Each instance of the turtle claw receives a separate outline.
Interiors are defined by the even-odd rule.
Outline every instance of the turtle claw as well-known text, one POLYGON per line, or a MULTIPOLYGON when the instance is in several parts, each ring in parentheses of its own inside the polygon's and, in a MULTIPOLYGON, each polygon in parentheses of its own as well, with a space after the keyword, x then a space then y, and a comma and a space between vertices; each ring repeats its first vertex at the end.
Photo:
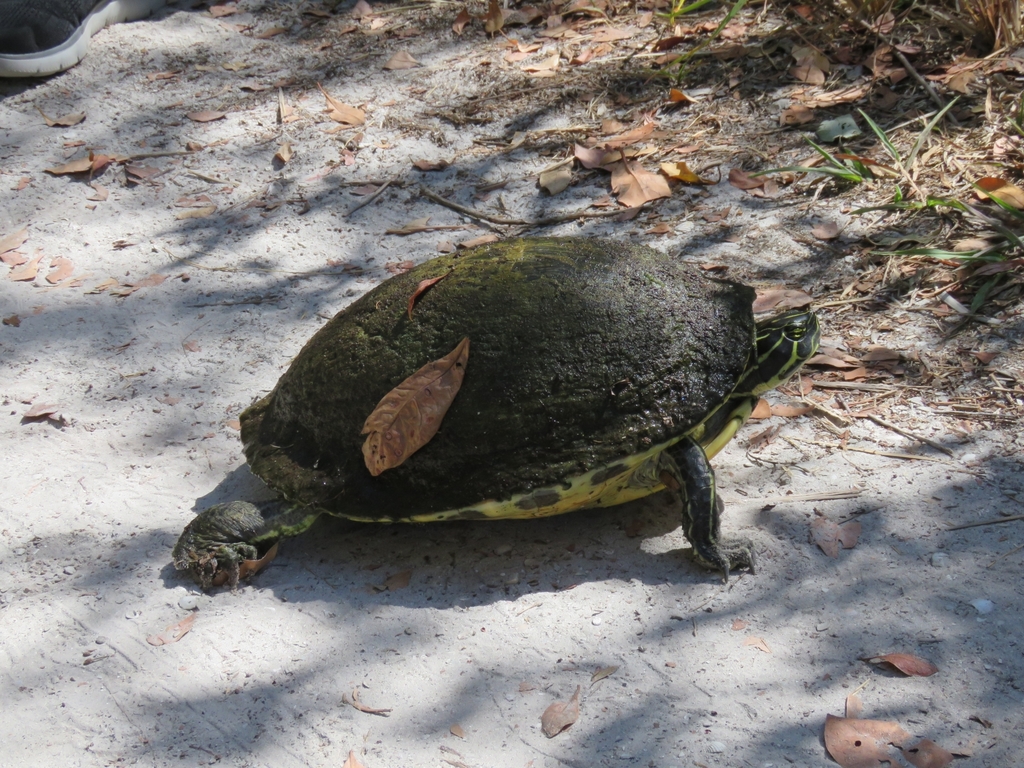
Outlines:
POLYGON ((256 506, 248 502, 235 501, 215 505, 201 512, 185 527, 174 548, 172 555, 176 569, 188 571, 204 590, 226 583, 235 591, 240 577, 240 566, 243 561, 257 559, 259 554, 256 546, 248 542, 263 529, 265 522, 262 514, 256 506))
POLYGON ((728 583, 731 571, 743 568, 747 568, 752 574, 756 572, 756 560, 753 544, 746 540, 735 540, 706 546, 694 546, 692 551, 694 560, 703 567, 710 570, 717 570, 723 572, 723 583, 728 583))

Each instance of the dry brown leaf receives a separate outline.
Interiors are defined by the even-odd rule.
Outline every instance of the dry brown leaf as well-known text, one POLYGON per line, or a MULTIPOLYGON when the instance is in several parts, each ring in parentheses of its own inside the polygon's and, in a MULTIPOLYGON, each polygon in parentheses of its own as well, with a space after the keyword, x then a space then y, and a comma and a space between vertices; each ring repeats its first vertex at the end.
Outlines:
POLYGON ((842 768, 881 768, 894 762, 894 756, 888 745, 909 742, 911 735, 895 722, 841 718, 828 714, 826 718, 824 733, 825 744, 829 753, 842 768))
POLYGON ((374 15, 374 10, 367 0, 358 0, 351 13, 355 17, 361 19, 367 18, 374 15))
POLYGON ((693 184, 708 184, 709 182, 697 176, 688 166, 685 162, 660 163, 661 172, 670 178, 684 183, 693 184))
POLYGON ((449 354, 438 360, 428 363, 397 386, 380 401, 365 421, 361 434, 368 435, 362 449, 367 468, 374 477, 404 462, 407 458, 429 442, 435 434, 462 384, 468 359, 470 340, 465 337, 449 354))
POLYGON ((57 118, 49 118, 37 105, 37 110, 43 118, 48 127, 70 127, 76 125, 81 122, 86 118, 86 113, 77 113, 65 115, 57 118))
POLYGON ((793 105, 783 111, 780 116, 780 126, 802 125, 815 121, 815 116, 812 110, 805 106, 801 105, 793 105))
POLYGON ((819 224, 812 228, 811 232, 817 239, 824 240, 828 240, 835 239, 840 234, 840 228, 838 224, 831 221, 827 221, 819 224))
POLYGON ((164 72, 150 73, 145 76, 151 83, 159 80, 167 80, 175 78, 180 73, 177 71, 162 71, 164 72))
POLYGON ((744 630, 747 626, 747 622, 741 619, 737 618, 732 621, 731 630, 736 631, 744 630))
POLYGON ((755 314, 766 312, 775 309, 795 309, 804 307, 812 303, 812 298, 804 292, 796 289, 769 289, 763 291, 759 291, 753 305, 753 310, 755 314))
POLYGON ((175 643, 179 641, 192 629, 196 619, 196 614, 192 613, 180 621, 167 627, 161 633, 147 637, 147 642, 152 645, 159 646, 175 643))
POLYGON ((183 343, 182 346, 187 352, 191 352, 195 353, 201 351, 201 347, 198 341, 194 340, 190 340, 183 343))
POLYGON ((385 269, 392 275, 402 274, 414 268, 415 264, 410 260, 405 260, 400 262, 389 262, 385 264, 385 269))
POLYGON ((414 68, 422 66, 408 51, 400 50, 393 55, 384 66, 384 70, 402 70, 414 68))
POLYGON ((839 525, 823 517, 816 517, 812 522, 810 528, 810 535, 812 543, 816 544, 827 556, 838 559, 840 547, 849 549, 854 547, 861 532, 861 525, 859 521, 854 521, 839 525))
POLYGON ((901 747, 904 757, 916 768, 945 768, 953 762, 954 758, 953 754, 928 739, 924 739, 909 747, 901 747))
POLYGON ((1024 190, 1002 179, 991 177, 984 177, 976 182, 977 186, 981 188, 977 193, 979 198, 986 199, 991 196, 1019 210, 1024 210, 1024 190))
POLYGON ((416 289, 409 299, 407 312, 410 322, 413 316, 413 309, 416 303, 422 295, 439 282, 447 277, 451 273, 449 272, 437 277, 420 281, 416 289))
POLYGON ((555 195, 565 190, 570 184, 572 180, 572 173, 569 167, 563 165, 555 169, 545 171, 540 174, 539 179, 539 185, 551 195, 555 195))
POLYGON ((765 653, 771 654, 772 652, 764 639, 759 637, 752 636, 745 639, 743 645, 753 647, 765 653))
POLYGON ((799 64, 789 70, 789 74, 799 81, 815 86, 822 86, 825 82, 825 73, 819 68, 813 64, 799 64))
POLYGON ((490 233, 457 243, 456 245, 458 249, 468 249, 491 243, 496 242, 500 239, 497 235, 490 233))
POLYGON ((389 591, 393 592, 408 586, 411 579, 412 570, 408 569, 394 574, 387 578, 384 583, 384 588, 389 591))
POLYGON ((343 702, 352 706, 362 712, 387 717, 393 709, 387 708, 374 708, 364 704, 359 699, 358 690, 353 688, 351 699, 343 694, 342 698, 343 702))
POLYGON ((210 122, 222 119, 226 116, 226 113, 212 110, 205 110, 189 113, 186 116, 192 121, 201 123, 210 122))
POLYGON ((44 169, 48 173, 55 175, 62 175, 82 173, 91 171, 93 167, 93 162, 91 158, 85 157, 68 162, 62 165, 44 169))
POLYGON ((102 185, 97 182, 93 182, 88 185, 92 188, 93 192, 87 196, 87 199, 91 201, 100 202, 107 200, 109 196, 109 191, 102 185))
POLYGON ((445 160, 429 161, 430 160, 421 159, 413 162, 413 165, 418 169, 425 172, 438 171, 446 169, 450 166, 450 162, 445 160))
POLYGON ((393 228, 386 230, 386 234, 407 235, 425 231, 431 229, 428 224, 430 217, 423 217, 409 221, 400 228, 393 228))
POLYGON ((647 202, 657 199, 671 196, 671 191, 665 178, 645 170, 639 163, 623 160, 612 166, 612 175, 611 184, 613 192, 617 195, 618 202, 631 208, 640 206, 647 202))
POLYGON ((871 345, 868 350, 861 358, 861 362, 882 362, 897 361, 901 359, 901 352, 879 345, 871 345))
POLYGON ((179 212, 175 215, 176 220, 183 220, 201 218, 207 218, 218 210, 216 204, 199 207, 188 208, 179 212))
POLYGON ((287 163, 294 156, 294 152, 289 142, 284 142, 279 148, 273 157, 283 164, 287 163))
POLYGON ((905 675, 925 677, 938 673, 938 668, 930 662, 914 655, 899 653, 891 653, 866 659, 869 663, 878 664, 884 663, 890 665, 905 675))
POLYGON ((660 235, 665 235, 672 234, 674 231, 671 225, 666 222, 661 222, 647 230, 647 234, 660 235))
POLYGON ((669 94, 669 103, 696 103, 694 99, 693 99, 684 92, 675 88, 671 88, 669 94))
POLYGON ((630 39, 633 36, 632 32, 619 28, 609 26, 605 26, 597 29, 593 34, 593 42, 613 42, 626 39, 630 39))
POLYGON ((9 278, 13 281, 20 281, 25 282, 34 280, 37 276, 38 268, 42 255, 38 255, 29 261, 13 269, 9 274, 9 278))
POLYGON ((860 697, 856 693, 852 693, 847 696, 845 703, 845 717, 849 719, 856 719, 860 717, 863 707, 860 697))
POLYGON ((329 117, 336 122, 351 126, 362 125, 365 121, 365 112, 358 108, 344 103, 331 96, 318 82, 318 88, 324 96, 330 109, 329 117))
POLYGON ((28 238, 28 232, 27 228, 23 228, 15 232, 0 239, 0 255, 18 248, 26 242, 28 238))
POLYGON ((57 257, 51 263, 49 267, 50 271, 46 276, 46 281, 55 285, 65 280, 71 276, 74 270, 74 266, 70 259, 63 257, 57 257))
POLYGON ((254 36, 258 39, 268 39, 284 33, 288 31, 288 29, 283 27, 271 27, 254 36))
POLYGON ((577 686, 576 691, 568 702, 557 701, 550 705, 544 712, 541 719, 543 731, 548 738, 553 738, 576 722, 580 712, 579 704, 581 687, 577 686))
POLYGON ((600 168, 609 162, 608 158, 609 154, 614 154, 617 158, 620 153, 610 153, 604 149, 596 147, 592 148, 586 148, 576 143, 574 151, 574 155, 584 168, 591 169, 600 168))
POLYGON ((344 764, 340 768, 366 768, 358 759, 354 750, 351 750, 344 764))
POLYGON ((607 667, 602 667, 592 674, 591 679, 592 684, 608 677, 615 673, 620 668, 617 666, 609 666, 607 667))
POLYGON ((786 418, 791 418, 806 415, 814 410, 812 406, 799 406, 777 405, 771 408, 772 416, 780 416, 786 418))
POLYGON ((22 417, 23 420, 30 421, 46 418, 58 421, 62 420, 61 411, 61 407, 56 404, 39 403, 32 406, 22 417))
POLYGON ((465 732, 461 726, 457 723, 451 725, 449 730, 451 734, 461 739, 465 739, 466 737, 465 732))
POLYGON ((769 403, 763 398, 759 398, 751 414, 750 418, 754 420, 761 420, 766 419, 772 416, 772 409, 769 403))
POLYGON ((456 17, 453 23, 452 28, 456 35, 461 35, 466 25, 472 20, 472 17, 464 6, 456 17))
POLYGON ((235 14, 239 12, 239 8, 235 5, 221 4, 223 5, 214 5, 209 7, 210 14, 215 18, 220 18, 235 14))
POLYGON ((764 186, 765 180, 763 177, 753 177, 748 173, 737 168, 729 170, 728 179, 733 186, 743 190, 750 190, 764 186))
POLYGON ((523 65, 523 71, 534 76, 540 77, 553 76, 558 67, 560 60, 560 56, 557 51, 539 62, 523 65))
POLYGON ((504 24, 504 16, 502 9, 497 0, 489 0, 488 9, 483 18, 485 30, 488 34, 494 34, 501 30, 504 24))
POLYGON ((18 315, 14 314, 9 316, 2 319, 2 324, 7 326, 16 327, 20 327, 21 320, 18 315))

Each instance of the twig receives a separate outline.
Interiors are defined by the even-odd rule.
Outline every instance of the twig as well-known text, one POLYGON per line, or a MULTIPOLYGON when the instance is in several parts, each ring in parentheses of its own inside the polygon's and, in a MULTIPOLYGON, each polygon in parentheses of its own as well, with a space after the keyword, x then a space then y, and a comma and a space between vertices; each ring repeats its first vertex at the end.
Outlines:
POLYGON ((891 430, 905 437, 924 443, 937 450, 951 457, 955 457, 953 451, 940 443, 927 437, 910 432, 883 419, 875 415, 869 414, 865 417, 883 427, 891 430))
POLYGON ((1024 520, 1024 514, 1018 515, 1003 517, 970 523, 952 527, 946 528, 947 532, 988 525, 993 525, 1020 520, 1024 520))
POLYGON ((127 156, 129 160, 135 160, 157 158, 176 156, 189 155, 194 154, 194 152, 190 150, 168 150, 166 151, 161 151, 142 153, 138 153, 127 156))
POLYGON ((186 173, 209 183, 224 184, 234 187, 240 186, 240 182, 208 175, 192 170, 187 170, 186 173))
POLYGON ((954 463, 936 457, 885 451, 851 446, 833 445, 822 442, 798 438, 784 437, 789 442, 797 441, 803 443, 829 449, 837 449, 841 451, 848 451, 890 458, 919 461, 925 461, 943 464, 953 470, 977 476, 983 476, 984 473, 963 467, 954 463))
POLYGON ((529 228, 544 226, 585 218, 600 218, 618 216, 626 213, 628 209, 619 209, 608 211, 580 211, 564 214, 560 214, 531 221, 518 219, 511 219, 492 215, 455 203, 437 195, 426 188, 421 186, 420 194, 439 204, 475 219, 499 225, 523 226, 529 228))
POLYGON ((375 201, 391 184, 397 178, 393 178, 388 180, 374 192, 362 201, 349 210, 344 216, 347 217, 351 215, 363 207, 375 201))
POLYGON ((987 565, 986 568, 990 568, 994 566, 1000 560, 1024 549, 1024 545, 1020 545, 1007 552, 1000 555, 987 565))

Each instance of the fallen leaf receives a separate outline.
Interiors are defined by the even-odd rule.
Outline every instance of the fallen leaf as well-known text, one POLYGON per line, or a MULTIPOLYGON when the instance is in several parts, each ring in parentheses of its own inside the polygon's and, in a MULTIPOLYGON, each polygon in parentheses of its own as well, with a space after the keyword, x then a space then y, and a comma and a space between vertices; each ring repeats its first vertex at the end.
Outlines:
POLYGON ((539 185, 551 195, 555 195, 565 190, 570 184, 572 180, 572 173, 568 166, 563 165, 555 169, 543 171, 539 177, 539 185))
MULTIPOLYGON (((609 152, 601 147, 589 148, 576 144, 574 150, 574 155, 584 168, 591 169, 600 168, 607 164, 609 152)), ((620 153, 614 153, 617 157, 620 153)))
POLYGON ((591 675, 591 681, 592 684, 608 677, 615 673, 620 668, 617 666, 607 666, 599 669, 591 675))
POLYGON ((60 117, 51 119, 37 105, 37 110, 43 118, 48 127, 70 127, 76 125, 81 122, 86 118, 86 113, 77 113, 65 115, 60 117))
POLYGON ((431 161, 422 159, 413 162, 413 165, 418 169, 425 172, 444 170, 450 166, 450 162, 443 160, 431 161))
POLYGON ((91 201, 101 202, 107 200, 109 196, 109 191, 98 182, 92 182, 89 186, 94 190, 91 194, 87 195, 87 199, 91 201))
POLYGON ((662 235, 672 234, 674 231, 671 225, 666 222, 661 222, 647 230, 647 234, 662 235))
POLYGON ((215 18, 220 18, 235 14, 239 12, 239 8, 235 5, 214 5, 209 7, 210 14, 215 18))
POLYGON ((240 431, 241 427, 240 420, 238 419, 232 419, 225 422, 225 425, 231 429, 236 431, 240 431))
POLYGON ((201 218, 207 218, 218 210, 216 204, 199 207, 188 208, 178 212, 175 216, 175 220, 183 220, 201 218))
POLYGON ((862 134, 852 115, 847 114, 830 120, 823 121, 818 127, 815 132, 818 139, 823 142, 834 142, 841 138, 853 138, 862 134))
POLYGON ((457 722, 450 727, 450 733, 455 736, 461 739, 465 739, 466 737, 465 733, 461 726, 457 722))
POLYGON ((850 549, 854 547, 861 532, 861 525, 859 521, 854 521, 839 525, 823 517, 816 517, 812 522, 810 528, 811 541, 819 547, 829 557, 838 558, 840 548, 850 549))
POLYGON ((670 178, 684 183, 693 184, 708 184, 709 182, 698 177, 688 166, 685 162, 673 162, 669 163, 660 163, 661 172, 670 178))
POLYGON ((425 231, 431 229, 428 225, 429 217, 422 217, 408 222, 399 228, 394 228, 386 230, 386 234, 407 235, 425 231))
POLYGON ((148 636, 147 641, 150 645, 159 646, 166 645, 178 642, 192 629, 196 619, 196 613, 191 613, 177 623, 170 625, 162 632, 156 635, 148 636))
POLYGON ((631 38, 633 33, 623 29, 609 26, 605 26, 596 29, 593 35, 593 42, 613 42, 631 38))
POLYGON ((928 739, 923 739, 910 747, 900 747, 904 757, 916 768, 945 768, 953 762, 954 758, 953 754, 928 739))
POLYGON ((772 416, 772 409, 769 403, 763 398, 759 398, 751 414, 750 418, 754 420, 761 420, 769 418, 772 416))
POLYGON ((842 768, 881 768, 894 762, 894 756, 888 748, 889 744, 898 744, 910 741, 911 735, 895 722, 839 718, 828 713, 824 730, 825 745, 829 753, 842 768))
POLYGON ((0 254, 2 254, 17 249, 27 241, 28 237, 28 232, 27 228, 23 228, 15 232, 0 239, 0 254))
POLYGON ((374 15, 374 10, 367 0, 358 0, 351 13, 355 18, 363 19, 374 15))
POLYGON ((69 162, 62 165, 44 169, 48 173, 55 175, 64 175, 82 173, 91 171, 93 167, 93 160, 87 157, 83 157, 69 162))
POLYGON ((799 406, 777 405, 771 407, 772 415, 787 418, 792 418, 809 414, 815 410, 810 406, 799 406))
POLYGON ((990 177, 985 177, 978 180, 976 185, 981 188, 977 192, 979 198, 984 199, 993 197, 1019 210, 1024 209, 1024 190, 1017 186, 998 178, 990 177))
POLYGON ((325 98, 330 108, 329 118, 339 123, 351 126, 355 126, 362 125, 365 121, 365 112, 359 108, 348 105, 334 98, 318 82, 318 87, 325 98))
POLYGON ((60 405, 41 403, 32 406, 22 417, 22 421, 31 421, 43 419, 51 419, 55 421, 62 421, 60 405))
POLYGON ((755 314, 766 312, 775 309, 795 309, 807 306, 813 301, 812 297, 802 291, 794 289, 768 289, 757 293, 753 308, 755 314))
POLYGON ((640 206, 647 202, 657 199, 671 196, 671 191, 665 178, 645 170, 639 163, 623 160, 612 166, 612 175, 611 184, 613 192, 617 195, 618 202, 631 208, 640 206))
POLYGON ((57 257, 51 263, 49 267, 50 271, 46 276, 46 281, 55 285, 70 277, 75 269, 70 259, 63 257, 57 257))
POLYGON ((366 466, 373 476, 400 465, 411 455, 428 443, 437 431, 462 384, 468 359, 470 341, 465 337, 449 354, 438 360, 426 364, 384 396, 365 421, 361 434, 368 435, 362 449, 366 466))
POLYGON ((410 321, 412 320, 413 310, 415 304, 423 294, 427 292, 431 287, 447 277, 451 273, 449 272, 437 277, 420 281, 416 289, 409 299, 408 304, 408 317, 410 321))
POLYGON ((491 243, 496 242, 500 239, 497 235, 490 233, 460 242, 456 244, 458 249, 468 249, 491 243))
POLYGON ((886 347, 878 345, 871 345, 867 353, 861 357, 861 362, 880 362, 897 361, 901 359, 901 354, 899 351, 890 349, 886 347))
POLYGON ((855 693, 851 693, 846 697, 845 706, 845 717, 849 719, 858 719, 863 709, 863 706, 860 697, 855 693))
POLYGON ((402 70, 414 68, 422 66, 408 51, 401 50, 394 53, 384 66, 384 70, 402 70))
POLYGON ((576 691, 568 702, 556 701, 545 710, 541 718, 542 730, 548 738, 553 738, 576 722, 580 714, 579 702, 581 687, 577 686, 576 691))
POLYGON ((884 663, 890 665, 907 676, 915 676, 926 677, 938 673, 938 668, 930 662, 914 655, 899 653, 892 653, 865 659, 870 663, 877 664, 884 663))
POLYGON ((537 76, 552 76, 558 68, 560 61, 560 54, 556 51, 550 56, 539 62, 528 64, 524 64, 522 68, 524 72, 537 76))
POLYGON ((358 710, 365 713, 378 715, 387 717, 393 709, 387 708, 376 708, 370 707, 360 702, 357 689, 352 689, 351 700, 343 694, 342 698, 343 702, 352 706, 358 710))
POLYGON ((9 274, 9 279, 13 281, 31 281, 35 279, 37 275, 39 262, 43 256, 37 255, 36 257, 24 264, 13 269, 9 274))
POLYGON ((349 752, 349 754, 346 760, 341 768, 366 768, 357 758, 354 750, 349 752))
POLYGON ((696 101, 684 92, 675 88, 671 88, 669 94, 669 103, 696 103, 696 101))
POLYGON ((180 73, 176 71, 162 71, 164 72, 150 73, 145 76, 151 83, 159 80, 167 80, 175 78, 180 73))
POLYGON ((271 27, 255 35, 256 39, 268 39, 284 33, 288 31, 288 29, 283 27, 271 27))
POLYGON ((9 316, 2 319, 2 324, 8 326, 15 327, 19 327, 21 320, 18 315, 14 314, 9 316))
POLYGON ((999 354, 998 352, 986 351, 975 351, 970 353, 984 365, 990 364, 999 354))
POLYGON ((780 125, 784 126, 803 125, 812 122, 815 118, 813 111, 807 107, 802 105, 794 105, 782 111, 780 118, 780 125))
POLYGON ((759 177, 753 177, 748 173, 738 168, 734 168, 729 171, 728 178, 730 184, 739 189, 748 190, 763 187, 766 179, 759 177))
POLYGON ((201 347, 198 341, 194 340, 190 340, 183 343, 182 346, 186 351, 195 353, 201 351, 201 347))
POLYGON ((492 35, 501 30, 504 24, 504 15, 500 6, 497 0, 489 0, 488 9, 483 18, 485 31, 492 35))
POLYGON ((284 164, 290 161, 294 154, 293 150, 289 142, 284 142, 279 148, 273 157, 284 164))
POLYGON ((465 7, 460 10, 453 23, 452 28, 456 35, 461 35, 466 25, 472 20, 472 17, 465 7))
POLYGON ((840 228, 838 224, 831 221, 827 221, 819 224, 812 228, 811 232, 817 239, 824 240, 828 240, 835 239, 840 234, 840 228))
POLYGON ((799 81, 815 86, 822 86, 825 82, 825 73, 819 68, 813 64, 799 64, 789 70, 789 74, 799 81))
POLYGON ((226 113, 217 111, 206 110, 204 111, 200 111, 188 113, 186 116, 192 121, 201 123, 210 122, 222 119, 226 116, 226 113))
POLYGON ((410 260, 405 260, 400 262, 389 262, 385 264, 385 269, 393 275, 402 274, 414 268, 415 264, 410 260))
POLYGON ((744 630, 747 626, 747 622, 741 619, 737 618, 732 621, 731 630, 736 631, 744 630))
POLYGON ((752 636, 745 639, 743 645, 753 647, 765 653, 771 654, 772 652, 764 639, 759 637, 752 636))

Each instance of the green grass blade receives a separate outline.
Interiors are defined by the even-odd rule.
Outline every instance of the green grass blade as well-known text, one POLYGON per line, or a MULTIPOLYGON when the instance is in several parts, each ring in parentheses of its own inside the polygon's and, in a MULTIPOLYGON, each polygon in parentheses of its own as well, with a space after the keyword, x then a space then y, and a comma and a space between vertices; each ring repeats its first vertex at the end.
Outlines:
POLYGON ((886 150, 899 166, 902 166, 903 161, 899 152, 889 139, 883 130, 862 109, 858 109, 858 111, 881 142, 886 150))
POLYGON ((970 309, 970 314, 977 314, 978 310, 982 307, 993 287, 998 283, 1002 276, 996 275, 989 279, 975 295, 971 302, 970 309))
POLYGON ((919 135, 908 157, 904 168, 909 171, 912 167, 917 156, 925 141, 930 135, 932 131, 948 110, 950 110, 960 97, 954 99, 935 115, 926 125, 919 135))

